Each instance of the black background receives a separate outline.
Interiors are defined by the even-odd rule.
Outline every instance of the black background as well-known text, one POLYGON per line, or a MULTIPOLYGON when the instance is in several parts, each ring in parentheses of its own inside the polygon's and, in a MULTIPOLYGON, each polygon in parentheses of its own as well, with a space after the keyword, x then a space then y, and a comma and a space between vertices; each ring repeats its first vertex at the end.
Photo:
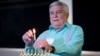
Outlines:
MULTIPOLYGON (((56 0, 33 0, 35 1, 31 0, 0 0, 0 27, 1 25, 0 30, 0 47, 19 48, 24 48, 24 42, 22 40, 22 36, 27 30, 32 28, 35 27, 37 31, 37 36, 45 30, 48 29, 49 23, 50 25, 49 20, 49 4, 54 1, 56 0)), ((72 5, 73 3, 73 24, 75 24, 79 25, 83 28, 84 32, 84 43, 83 50, 89 50, 96 51, 100 51, 99 44, 100 41, 99 40, 100 35, 99 34, 99 21, 98 23, 100 16, 99 18, 98 11, 99 11, 98 8, 99 7, 97 1, 90 1, 92 2, 85 0, 73 0, 72 5)))

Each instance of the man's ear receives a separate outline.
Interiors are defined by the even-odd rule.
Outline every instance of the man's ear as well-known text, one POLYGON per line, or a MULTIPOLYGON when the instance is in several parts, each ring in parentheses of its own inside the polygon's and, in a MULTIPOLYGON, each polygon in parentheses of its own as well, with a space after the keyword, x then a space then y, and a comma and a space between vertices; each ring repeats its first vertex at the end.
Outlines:
POLYGON ((69 13, 66 13, 66 17, 65 21, 68 21, 69 13))
POLYGON ((68 20, 69 14, 69 13, 66 13, 66 17, 68 20))

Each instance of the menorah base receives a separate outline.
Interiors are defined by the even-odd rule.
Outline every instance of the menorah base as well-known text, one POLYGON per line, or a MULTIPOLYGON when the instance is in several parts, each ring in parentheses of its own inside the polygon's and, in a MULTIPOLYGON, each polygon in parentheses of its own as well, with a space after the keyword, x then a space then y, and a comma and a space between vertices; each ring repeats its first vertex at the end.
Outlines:
POLYGON ((48 53, 46 50, 38 49, 31 50, 33 49, 29 50, 26 50, 28 51, 22 50, 21 49, 20 56, 50 56, 50 50, 48 53))

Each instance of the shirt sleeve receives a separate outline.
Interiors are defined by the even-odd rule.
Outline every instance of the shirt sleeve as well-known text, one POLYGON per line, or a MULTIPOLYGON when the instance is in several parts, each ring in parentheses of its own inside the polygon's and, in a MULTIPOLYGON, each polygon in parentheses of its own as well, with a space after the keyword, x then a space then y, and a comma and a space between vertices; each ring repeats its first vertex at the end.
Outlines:
MULTIPOLYGON (((70 56, 74 56, 81 53, 82 48, 84 40, 83 36, 84 37, 83 29, 79 26, 74 26, 76 27, 72 28, 72 31, 69 43, 67 44, 63 44, 60 50, 61 54, 63 55, 64 54, 66 56, 66 55, 70 56)), ((56 48, 57 46, 54 48, 57 50, 56 48)), ((57 51, 56 50, 56 52, 57 52, 57 51)), ((58 53, 59 53, 59 52, 58 51, 58 53)))
POLYGON ((25 44, 25 50, 24 50, 26 54, 30 52, 30 51, 34 51, 34 46, 33 45, 31 46, 26 46, 25 44))

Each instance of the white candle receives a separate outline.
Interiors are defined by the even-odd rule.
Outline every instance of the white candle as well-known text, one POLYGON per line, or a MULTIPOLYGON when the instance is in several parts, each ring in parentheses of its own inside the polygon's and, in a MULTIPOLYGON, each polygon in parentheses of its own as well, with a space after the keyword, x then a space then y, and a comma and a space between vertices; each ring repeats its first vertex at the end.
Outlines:
POLYGON ((33 28, 34 40, 36 40, 36 32, 35 28, 33 28))

